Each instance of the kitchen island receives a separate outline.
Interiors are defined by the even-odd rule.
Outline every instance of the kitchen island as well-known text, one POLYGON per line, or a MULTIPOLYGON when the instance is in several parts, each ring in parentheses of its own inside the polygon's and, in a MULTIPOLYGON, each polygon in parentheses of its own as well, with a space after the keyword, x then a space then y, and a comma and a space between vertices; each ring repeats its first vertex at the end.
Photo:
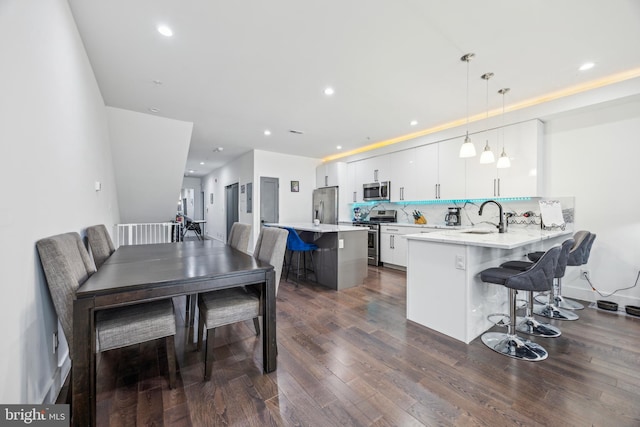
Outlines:
MULTIPOLYGON (((304 241, 315 244, 319 247, 313 254, 315 265, 315 277, 317 283, 335 290, 342 290, 362 284, 367 275, 367 228, 344 225, 321 224, 317 225, 310 223, 273 223, 266 226, 287 227, 295 229, 304 241)), ((307 257, 307 265, 311 268, 309 256, 307 257)), ((289 254, 286 254, 286 260, 289 261, 289 254)))
POLYGON ((508 290, 502 286, 482 282, 478 274, 487 268, 496 267, 508 260, 524 260, 527 253, 548 248, 565 240, 572 232, 568 230, 546 231, 538 229, 519 228, 510 230, 506 233, 498 233, 492 229, 469 229, 438 231, 430 233, 406 235, 408 247, 407 286, 407 319, 457 339, 467 344, 492 326, 486 316, 495 313, 508 313, 508 290))

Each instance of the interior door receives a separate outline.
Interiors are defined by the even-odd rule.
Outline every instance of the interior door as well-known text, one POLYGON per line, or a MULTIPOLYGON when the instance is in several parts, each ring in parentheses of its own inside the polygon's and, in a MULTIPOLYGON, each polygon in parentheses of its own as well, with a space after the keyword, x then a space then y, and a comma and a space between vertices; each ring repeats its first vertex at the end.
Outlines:
POLYGON ((261 177, 260 180, 260 224, 269 223, 279 223, 279 178, 261 177))
POLYGON ((238 182, 225 187, 226 218, 227 232, 227 236, 229 236, 231 228, 234 222, 238 222, 239 218, 239 187, 238 182))

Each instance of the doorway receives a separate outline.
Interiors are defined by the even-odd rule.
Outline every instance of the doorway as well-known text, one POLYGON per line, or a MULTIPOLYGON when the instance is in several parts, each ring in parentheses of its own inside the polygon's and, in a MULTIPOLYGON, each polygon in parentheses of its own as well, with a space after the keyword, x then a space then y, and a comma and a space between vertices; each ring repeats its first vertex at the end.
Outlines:
POLYGON ((279 178, 260 177, 260 220, 261 226, 265 223, 279 223, 279 178))
POLYGON ((226 220, 226 224, 227 238, 230 234, 230 230, 234 222, 238 222, 239 218, 239 187, 238 182, 225 187, 226 220))

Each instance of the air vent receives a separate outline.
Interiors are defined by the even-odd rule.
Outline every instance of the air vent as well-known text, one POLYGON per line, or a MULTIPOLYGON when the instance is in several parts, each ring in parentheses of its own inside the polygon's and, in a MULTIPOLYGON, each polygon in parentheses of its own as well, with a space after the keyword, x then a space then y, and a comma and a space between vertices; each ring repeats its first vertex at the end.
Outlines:
POLYGON ((291 129, 290 128, 289 132, 295 134, 300 135, 304 134, 304 132, 299 130, 291 129))

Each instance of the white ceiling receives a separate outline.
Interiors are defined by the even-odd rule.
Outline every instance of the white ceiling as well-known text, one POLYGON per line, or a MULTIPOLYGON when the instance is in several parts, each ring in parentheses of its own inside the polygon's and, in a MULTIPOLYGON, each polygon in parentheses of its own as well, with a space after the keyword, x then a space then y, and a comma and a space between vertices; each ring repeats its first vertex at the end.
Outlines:
POLYGON ((486 83, 479 76, 488 71, 496 74, 490 81, 490 109, 502 107, 498 88, 511 87, 506 104, 523 101, 567 87, 640 67, 640 1, 636 0, 335 0, 313 1, 289 0, 248 0, 226 1, 202 0, 116 0, 102 1, 68 0, 107 105, 150 114, 149 108, 159 109, 156 115, 195 123, 186 169, 196 170, 191 176, 202 176, 248 150, 258 149, 318 158, 338 153, 337 144, 344 151, 466 117, 466 65, 459 57, 472 51, 477 56, 470 62, 469 111, 472 115, 486 111, 486 83), (173 28, 174 36, 167 39, 155 30, 161 22, 173 28), (595 67, 583 73, 577 68, 586 61, 595 62, 595 67), (328 97, 322 92, 327 85, 335 88, 335 95, 328 97), (289 132, 293 129, 305 132, 300 136, 289 132), (268 138, 262 133, 267 128, 273 132, 268 138), (409 126, 411 120, 420 122, 416 127, 409 126), (212 152, 217 147, 224 147, 224 152, 212 152))

